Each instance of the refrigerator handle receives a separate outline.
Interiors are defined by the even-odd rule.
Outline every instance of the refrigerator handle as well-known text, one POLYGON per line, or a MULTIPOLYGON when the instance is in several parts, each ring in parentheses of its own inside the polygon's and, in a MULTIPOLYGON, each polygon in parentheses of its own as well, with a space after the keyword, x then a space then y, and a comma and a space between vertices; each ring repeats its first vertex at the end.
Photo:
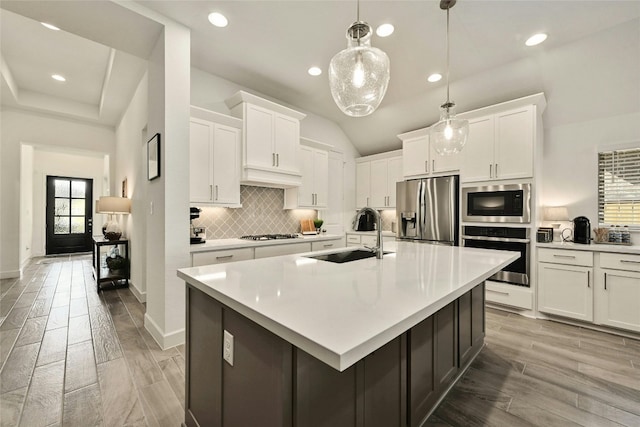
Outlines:
POLYGON ((424 193, 425 181, 421 180, 418 186, 417 203, 417 207, 418 215, 416 219, 416 223, 417 233, 418 239, 422 239, 424 231, 423 224, 425 212, 425 201, 424 197, 425 197, 424 193))

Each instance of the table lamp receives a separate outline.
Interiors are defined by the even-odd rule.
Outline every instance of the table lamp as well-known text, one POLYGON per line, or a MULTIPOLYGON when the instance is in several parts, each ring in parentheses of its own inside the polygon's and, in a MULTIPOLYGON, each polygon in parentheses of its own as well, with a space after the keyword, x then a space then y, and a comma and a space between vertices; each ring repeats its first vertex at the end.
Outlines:
POLYGON ((543 218, 545 221, 552 222, 551 226, 552 226, 554 230, 554 234, 553 241, 559 241, 559 230, 561 225, 560 221, 568 221, 570 220, 567 207, 560 206, 562 207, 545 207, 544 210, 543 218))
POLYGON ((103 235, 108 240, 116 240, 120 239, 122 232, 118 221, 114 220, 113 214, 126 214, 130 213, 130 205, 131 207, 130 199, 122 197, 101 196, 96 203, 96 212, 101 213, 108 213, 108 220, 103 227, 103 235))

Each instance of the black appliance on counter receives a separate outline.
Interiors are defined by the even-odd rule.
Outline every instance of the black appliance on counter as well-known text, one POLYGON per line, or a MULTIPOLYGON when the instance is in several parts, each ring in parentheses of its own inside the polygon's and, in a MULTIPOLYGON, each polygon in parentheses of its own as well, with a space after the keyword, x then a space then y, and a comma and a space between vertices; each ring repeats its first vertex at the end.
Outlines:
POLYGON ((583 216, 580 216, 573 219, 573 228, 574 226, 573 239, 574 243, 585 244, 590 244, 591 236, 591 230, 590 223, 589 219, 583 216))
POLYGON ((375 230, 376 220, 375 215, 370 212, 362 212, 356 217, 354 229, 356 231, 371 231, 375 230))
POLYGON ((192 222, 194 219, 198 219, 200 215, 201 209, 196 207, 190 207, 190 244, 194 244, 205 243, 205 238, 199 235, 204 233, 204 227, 194 227, 192 222))

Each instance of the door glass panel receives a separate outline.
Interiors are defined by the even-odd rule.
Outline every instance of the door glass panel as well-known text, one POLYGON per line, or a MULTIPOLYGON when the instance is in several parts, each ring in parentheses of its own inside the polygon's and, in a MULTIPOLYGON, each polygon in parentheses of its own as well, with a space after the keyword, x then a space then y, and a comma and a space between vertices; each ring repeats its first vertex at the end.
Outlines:
POLYGON ((69 182, 68 180, 56 179, 55 182, 55 197, 69 197, 70 195, 70 189, 69 182))
POLYGON ((66 216, 54 216, 54 233, 57 234, 69 234, 70 228, 70 218, 66 216))
POLYGON ((71 196, 74 198, 83 198, 85 197, 86 187, 86 183, 82 181, 72 181, 71 186, 71 196))
POLYGON ((71 233, 84 233, 85 229, 85 222, 84 217, 71 217, 71 233))
POLYGON ((73 215, 84 216, 85 212, 85 200, 83 199, 72 199, 71 202, 71 215, 73 215))
POLYGON ((69 201, 68 199, 55 199, 55 215, 68 215, 70 214, 70 210, 69 201))

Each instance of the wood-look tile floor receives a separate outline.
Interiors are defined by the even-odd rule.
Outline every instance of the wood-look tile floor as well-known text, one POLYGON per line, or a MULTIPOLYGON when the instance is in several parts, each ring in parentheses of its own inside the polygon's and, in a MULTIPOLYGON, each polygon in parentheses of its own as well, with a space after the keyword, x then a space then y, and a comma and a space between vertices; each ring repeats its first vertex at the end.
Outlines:
MULTIPOLYGON (((97 294, 91 271, 90 255, 33 259, 20 279, 0 280, 0 426, 179 426, 184 417, 184 347, 162 351, 143 326, 144 305, 139 303, 128 289, 110 290, 97 294)), ((640 341, 553 322, 529 319, 516 315, 488 309, 486 346, 467 372, 427 422, 428 426, 532 426, 640 426, 640 341)))
POLYGON ((108 290, 97 293, 91 270, 91 255, 34 258, 25 270, 21 279, 0 279, 0 426, 167 426, 178 427, 184 419, 184 346, 162 351, 143 326, 144 308, 128 289, 108 290))

